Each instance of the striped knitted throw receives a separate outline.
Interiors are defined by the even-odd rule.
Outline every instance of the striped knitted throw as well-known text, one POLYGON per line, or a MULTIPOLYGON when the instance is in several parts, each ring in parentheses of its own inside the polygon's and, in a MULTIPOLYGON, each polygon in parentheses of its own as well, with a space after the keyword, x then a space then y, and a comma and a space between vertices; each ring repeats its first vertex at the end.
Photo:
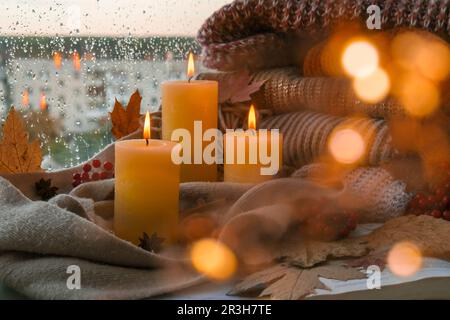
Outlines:
POLYGON ((303 111, 295 113, 287 113, 265 118, 261 124, 261 128, 279 129, 283 136, 283 160, 286 165, 298 168, 304 165, 320 160, 320 156, 324 155, 327 151, 327 142, 334 129, 340 126, 350 125, 353 129, 358 131, 367 143, 365 159, 365 163, 371 165, 377 165, 391 158, 395 155, 395 150, 391 144, 391 138, 385 121, 380 119, 362 118, 351 118, 341 117, 309 111, 303 111))
POLYGON ((368 17, 366 10, 370 5, 375 4, 381 8, 382 29, 385 30, 396 27, 413 27, 433 32, 446 37, 450 36, 450 0, 432 0, 428 1, 416 0, 279 0, 237 0, 217 11, 203 24, 197 36, 199 43, 203 46, 204 56, 204 64, 211 68, 226 71, 235 70, 244 67, 255 69, 294 65, 298 55, 292 44, 299 40, 303 45, 306 39, 313 36, 319 39, 328 33, 333 26, 342 21, 365 21, 368 17))

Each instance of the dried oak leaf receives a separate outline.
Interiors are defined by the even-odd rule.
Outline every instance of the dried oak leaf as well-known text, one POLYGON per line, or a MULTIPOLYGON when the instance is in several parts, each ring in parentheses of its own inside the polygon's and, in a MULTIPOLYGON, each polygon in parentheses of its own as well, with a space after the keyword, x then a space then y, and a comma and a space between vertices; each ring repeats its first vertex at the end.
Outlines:
POLYGON ((308 269, 304 269, 284 264, 280 264, 253 274, 249 276, 233 288, 229 295, 256 295, 260 297, 268 296, 273 299, 284 300, 296 300, 301 299, 313 293, 317 289, 329 290, 329 288, 320 281, 320 277, 344 281, 355 279, 362 279, 367 278, 365 274, 356 269, 340 265, 324 265, 308 269))
POLYGON ((158 236, 157 233, 153 233, 149 238, 148 233, 144 232, 142 238, 139 238, 140 244, 139 242, 139 247, 140 247, 145 250, 150 252, 157 253, 161 251, 164 240, 165 242, 164 238, 158 236))
POLYGON ((19 113, 13 107, 10 111, 3 127, 3 134, 2 139, 0 142, 0 173, 9 173, 7 174, 21 173, 38 172, 42 170, 41 167, 42 158, 40 146, 40 143, 37 139, 30 143, 29 142, 29 136, 25 129, 23 121, 19 113))
POLYGON ((300 241, 282 246, 277 254, 277 259, 289 262, 294 265, 301 267, 311 267, 317 264, 325 261, 330 258, 360 257, 366 255, 369 251, 368 243, 362 240, 358 241, 351 239, 346 239, 344 240, 330 242, 310 241, 300 241))
POLYGON ((115 138, 119 139, 125 136, 134 132, 140 128, 140 108, 142 97, 137 89, 131 96, 128 103, 126 110, 122 105, 116 98, 114 108, 112 112, 110 113, 112 122, 112 129, 111 131, 115 138))
MULTIPOLYGON (((438 258, 450 261, 450 222, 443 219, 437 219, 426 215, 418 216, 409 215, 400 217, 387 221, 384 225, 365 236, 330 242, 306 242, 298 241, 279 249, 277 253, 276 257, 283 260, 302 267, 310 267, 331 258, 358 257, 362 257, 369 253, 375 255, 372 257, 368 256, 367 260, 377 260, 376 254, 380 252, 387 251, 398 242, 407 241, 414 243, 421 251, 424 256, 438 258)), ((363 259, 359 263, 364 264, 363 259)))
POLYGON ((58 189, 57 187, 53 186, 52 185, 52 180, 50 179, 46 180, 42 178, 37 182, 35 183, 35 187, 37 195, 44 201, 47 201, 55 196, 58 189))
POLYGON ((256 93, 267 80, 257 81, 251 81, 251 77, 246 69, 245 71, 241 71, 225 75, 220 79, 219 84, 219 103, 223 103, 227 102, 234 103, 250 101, 251 99, 251 94, 256 93))
POLYGON ((432 257, 450 261, 450 222, 443 219, 437 219, 433 217, 425 215, 417 216, 409 215, 393 219, 388 221, 381 227, 368 235, 360 238, 367 242, 372 251, 385 250, 402 241, 408 241, 414 243, 420 250, 425 257, 432 257))

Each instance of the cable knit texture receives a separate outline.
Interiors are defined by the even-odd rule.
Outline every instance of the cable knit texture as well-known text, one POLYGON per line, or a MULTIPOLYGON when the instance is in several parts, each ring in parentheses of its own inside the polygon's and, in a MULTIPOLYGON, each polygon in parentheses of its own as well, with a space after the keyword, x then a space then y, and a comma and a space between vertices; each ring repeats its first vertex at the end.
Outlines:
POLYGON ((391 138, 385 121, 380 119, 340 117, 316 112, 306 111, 292 113, 287 113, 266 118, 261 124, 261 128, 279 129, 283 136, 283 161, 286 165, 298 168, 302 166, 318 160, 327 150, 327 142, 330 135, 336 127, 340 125, 344 126, 349 125, 360 133, 367 143, 367 150, 365 160, 369 165, 377 165, 393 157, 396 152, 391 143, 391 138))
POLYGON ((287 50, 292 42, 292 36, 315 35, 326 33, 333 25, 342 20, 356 20, 363 21, 367 19, 368 15, 365 10, 372 4, 377 4, 381 9, 382 30, 397 27, 415 27, 446 36, 450 35, 450 0, 342 0, 338 1, 332 0, 237 0, 215 12, 203 25, 198 33, 198 40, 204 49, 204 64, 209 67, 221 70, 234 70, 245 66, 256 68, 292 65, 292 58, 287 50))

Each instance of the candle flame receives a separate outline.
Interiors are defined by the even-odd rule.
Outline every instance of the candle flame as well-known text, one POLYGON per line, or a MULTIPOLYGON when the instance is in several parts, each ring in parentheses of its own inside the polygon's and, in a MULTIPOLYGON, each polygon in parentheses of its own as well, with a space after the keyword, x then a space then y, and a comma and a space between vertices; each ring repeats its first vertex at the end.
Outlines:
POLYGON ((45 111, 47 108, 46 97, 44 93, 41 93, 40 100, 40 107, 41 111, 45 111))
POLYGON ((253 105, 253 103, 250 107, 250 108, 248 116, 248 128, 251 129, 256 129, 256 114, 255 109, 253 105))
POLYGON ((192 53, 193 52, 189 53, 188 64, 187 75, 189 79, 193 77, 195 73, 195 70, 194 57, 192 53))
POLYGON ((150 117, 150 113, 147 111, 145 118, 143 134, 144 139, 149 140, 151 137, 151 132, 150 117))

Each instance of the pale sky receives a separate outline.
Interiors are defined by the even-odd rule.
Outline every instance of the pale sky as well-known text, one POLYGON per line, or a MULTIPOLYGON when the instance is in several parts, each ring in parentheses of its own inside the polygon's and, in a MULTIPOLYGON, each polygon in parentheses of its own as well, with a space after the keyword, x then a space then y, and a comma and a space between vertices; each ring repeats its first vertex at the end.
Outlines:
POLYGON ((233 0, 0 0, 0 36, 11 35, 70 35, 70 34, 83 36, 90 35, 139 36, 162 35, 195 35, 205 19, 215 11, 233 0))

